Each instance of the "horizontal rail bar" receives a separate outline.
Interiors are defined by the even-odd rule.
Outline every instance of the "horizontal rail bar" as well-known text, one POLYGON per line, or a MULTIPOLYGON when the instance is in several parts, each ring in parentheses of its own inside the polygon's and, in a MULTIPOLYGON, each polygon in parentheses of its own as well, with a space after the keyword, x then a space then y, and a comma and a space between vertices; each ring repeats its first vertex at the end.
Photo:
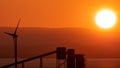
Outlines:
MULTIPOLYGON (((18 61, 17 64, 24 63, 38 58, 43 57, 56 53, 56 51, 51 51, 53 52, 45 53, 45 54, 34 57, 26 59, 27 60, 18 61)), ((9 64, 1 67, 0 68, 5 68, 10 67, 15 65, 15 63, 11 63, 13 64, 9 64)))

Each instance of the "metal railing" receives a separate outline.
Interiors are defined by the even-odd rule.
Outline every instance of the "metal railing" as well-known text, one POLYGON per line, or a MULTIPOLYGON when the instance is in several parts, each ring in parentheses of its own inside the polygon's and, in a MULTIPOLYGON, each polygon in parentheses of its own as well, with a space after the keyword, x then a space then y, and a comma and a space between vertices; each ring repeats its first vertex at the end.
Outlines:
MULTIPOLYGON (((50 52, 37 56, 23 60, 17 62, 17 64, 22 64, 22 68, 26 67, 24 66, 26 62, 34 60, 40 58, 40 68, 43 68, 43 57, 56 53, 56 51, 51 51, 53 52, 50 52)), ((15 63, 11 63, 13 64, 9 64, 1 67, 0 68, 7 68, 15 65, 15 63)))

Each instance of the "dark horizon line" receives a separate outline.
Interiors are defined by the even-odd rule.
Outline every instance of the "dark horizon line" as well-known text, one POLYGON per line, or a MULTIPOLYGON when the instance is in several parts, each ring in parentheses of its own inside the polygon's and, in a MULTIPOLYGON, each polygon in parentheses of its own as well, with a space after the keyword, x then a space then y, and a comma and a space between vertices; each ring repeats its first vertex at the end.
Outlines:
MULTIPOLYGON (((95 31, 99 31, 102 32, 100 31, 105 32, 120 32, 120 31, 116 30, 112 29, 114 30, 107 29, 103 29, 97 28, 99 29, 92 28, 80 27, 19 27, 21 30, 21 28, 26 29, 82 29, 95 31)), ((14 27, 2 26, 0 26, 0 28, 16 28, 14 27)))

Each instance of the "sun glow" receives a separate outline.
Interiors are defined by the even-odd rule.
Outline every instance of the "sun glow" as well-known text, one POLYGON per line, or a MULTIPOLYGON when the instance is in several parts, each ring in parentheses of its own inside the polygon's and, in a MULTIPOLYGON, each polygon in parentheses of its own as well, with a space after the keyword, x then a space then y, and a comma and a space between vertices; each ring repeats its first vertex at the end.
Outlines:
POLYGON ((96 16, 96 23, 99 27, 104 28, 109 28, 113 27, 116 23, 116 17, 115 13, 110 10, 101 10, 103 11, 99 11, 96 16))

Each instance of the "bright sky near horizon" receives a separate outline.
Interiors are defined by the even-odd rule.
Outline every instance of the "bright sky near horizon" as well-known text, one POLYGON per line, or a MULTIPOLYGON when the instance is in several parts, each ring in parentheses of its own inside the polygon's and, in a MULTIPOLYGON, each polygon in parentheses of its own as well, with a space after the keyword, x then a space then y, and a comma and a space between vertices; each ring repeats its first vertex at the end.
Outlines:
POLYGON ((120 7, 119 9, 120 3, 119 5, 120 1, 118 0, 0 0, 0 27, 11 27, 16 26, 17 22, 20 17, 22 18, 22 22, 20 26, 23 27, 81 27, 90 28, 97 27, 95 23, 95 17, 96 13, 102 9, 109 9, 115 12, 117 16, 118 20, 117 21, 117 26, 119 27, 120 24, 118 23, 119 21, 120 7))

